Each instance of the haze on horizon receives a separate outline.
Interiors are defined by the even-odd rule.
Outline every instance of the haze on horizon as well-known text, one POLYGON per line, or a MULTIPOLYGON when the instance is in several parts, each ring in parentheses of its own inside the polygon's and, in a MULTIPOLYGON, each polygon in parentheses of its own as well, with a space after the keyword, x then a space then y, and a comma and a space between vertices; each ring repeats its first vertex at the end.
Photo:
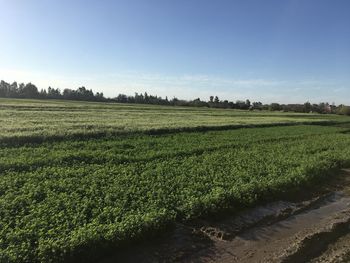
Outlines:
POLYGON ((72 0, 0 0, 0 33, 2 37, 0 44, 0 78, 6 81, 31 82, 42 88, 52 87, 61 89, 82 86, 102 92, 110 98, 120 93, 146 92, 156 95, 189 99, 200 98, 206 100, 212 95, 217 95, 220 99, 237 100, 249 99, 253 101, 290 103, 319 102, 350 104, 350 1, 344 0, 295 0, 239 1, 221 0, 217 1, 183 0, 176 1, 164 0, 123 0, 117 1, 107 0, 97 1, 72 0))

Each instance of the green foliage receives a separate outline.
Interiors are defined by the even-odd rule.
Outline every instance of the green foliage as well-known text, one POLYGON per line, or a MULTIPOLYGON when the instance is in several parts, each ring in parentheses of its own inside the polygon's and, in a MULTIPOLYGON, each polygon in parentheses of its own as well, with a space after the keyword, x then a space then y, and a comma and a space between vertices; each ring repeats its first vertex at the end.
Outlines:
POLYGON ((99 252, 111 246, 131 242, 152 232, 156 232, 178 220, 186 220, 227 209, 237 208, 252 205, 261 200, 277 197, 292 188, 304 186, 326 178, 331 170, 350 164, 350 137, 345 127, 305 126, 277 127, 172 134, 155 136, 137 135, 116 138, 110 137, 85 140, 65 140, 18 146, 4 145, 0 150, 0 262, 53 262, 76 258, 94 260, 99 252))

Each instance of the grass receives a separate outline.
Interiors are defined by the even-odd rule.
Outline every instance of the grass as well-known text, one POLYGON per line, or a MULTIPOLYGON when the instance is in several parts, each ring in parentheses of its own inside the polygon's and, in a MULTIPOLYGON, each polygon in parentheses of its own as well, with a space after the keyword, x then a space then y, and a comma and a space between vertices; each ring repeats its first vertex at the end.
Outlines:
POLYGON ((333 170, 350 165, 350 138, 348 118, 327 115, 254 112, 150 106, 140 106, 54 101, 2 100, 0 114, 5 127, 0 152, 0 262, 53 262, 73 260, 93 261, 110 248, 134 241, 152 232, 157 232, 178 221, 185 221, 226 210, 233 210, 282 196, 292 190, 326 180, 333 170), (224 126, 230 125, 294 123, 295 125, 258 128, 248 128, 211 131, 175 132, 195 124, 190 120, 197 120, 201 127, 224 126), (90 133, 74 130, 74 123, 87 123, 91 119, 96 133, 111 131, 114 136, 83 137, 90 133), (53 139, 57 135, 81 134, 76 139, 66 135, 63 140, 48 140, 33 144, 30 136, 38 135, 53 139), (122 119, 127 123, 127 116, 135 121, 125 129, 127 136, 115 136, 114 129, 119 130, 121 124, 115 119, 122 119), (167 134, 147 135, 142 133, 157 128, 174 130, 167 134), (12 133, 5 129, 21 125, 24 130, 12 133), (316 121, 340 122, 336 125, 316 125, 316 121), (34 118, 43 126, 40 131, 35 129, 34 118), (75 116, 65 127, 59 125, 68 120, 68 116, 75 116), (167 124, 171 115, 178 118, 171 124, 167 124), (44 119, 51 113, 57 114, 56 118, 44 119), (23 144, 12 143, 21 136, 23 144), (314 125, 296 125, 299 122, 308 123, 314 125), (97 118, 105 113, 106 118, 97 118), (111 130, 105 130, 108 123, 111 130))

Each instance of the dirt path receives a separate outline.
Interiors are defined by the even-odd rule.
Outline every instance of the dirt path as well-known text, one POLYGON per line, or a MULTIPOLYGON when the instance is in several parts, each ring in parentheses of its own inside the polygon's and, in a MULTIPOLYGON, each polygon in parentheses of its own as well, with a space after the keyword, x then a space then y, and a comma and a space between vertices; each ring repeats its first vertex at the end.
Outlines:
POLYGON ((244 211, 237 215, 218 221, 201 221, 191 225, 177 225, 168 237, 160 237, 148 244, 144 243, 115 254, 105 259, 100 263, 126 262, 270 262, 350 262, 350 170, 344 170, 341 182, 333 183, 326 192, 315 197, 300 201, 279 201, 244 211))

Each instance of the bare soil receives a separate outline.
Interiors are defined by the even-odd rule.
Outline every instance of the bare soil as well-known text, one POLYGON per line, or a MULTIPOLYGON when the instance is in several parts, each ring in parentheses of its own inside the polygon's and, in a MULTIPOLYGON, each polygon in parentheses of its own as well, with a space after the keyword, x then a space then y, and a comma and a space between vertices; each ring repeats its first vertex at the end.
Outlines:
POLYGON ((309 193, 304 193, 296 197, 271 203, 242 211, 238 214, 225 217, 219 220, 215 219, 198 220, 195 222, 177 225, 164 236, 161 236, 122 250, 119 249, 104 259, 100 263, 125 262, 271 262, 350 262, 350 170, 343 170, 341 175, 317 192, 309 193))

